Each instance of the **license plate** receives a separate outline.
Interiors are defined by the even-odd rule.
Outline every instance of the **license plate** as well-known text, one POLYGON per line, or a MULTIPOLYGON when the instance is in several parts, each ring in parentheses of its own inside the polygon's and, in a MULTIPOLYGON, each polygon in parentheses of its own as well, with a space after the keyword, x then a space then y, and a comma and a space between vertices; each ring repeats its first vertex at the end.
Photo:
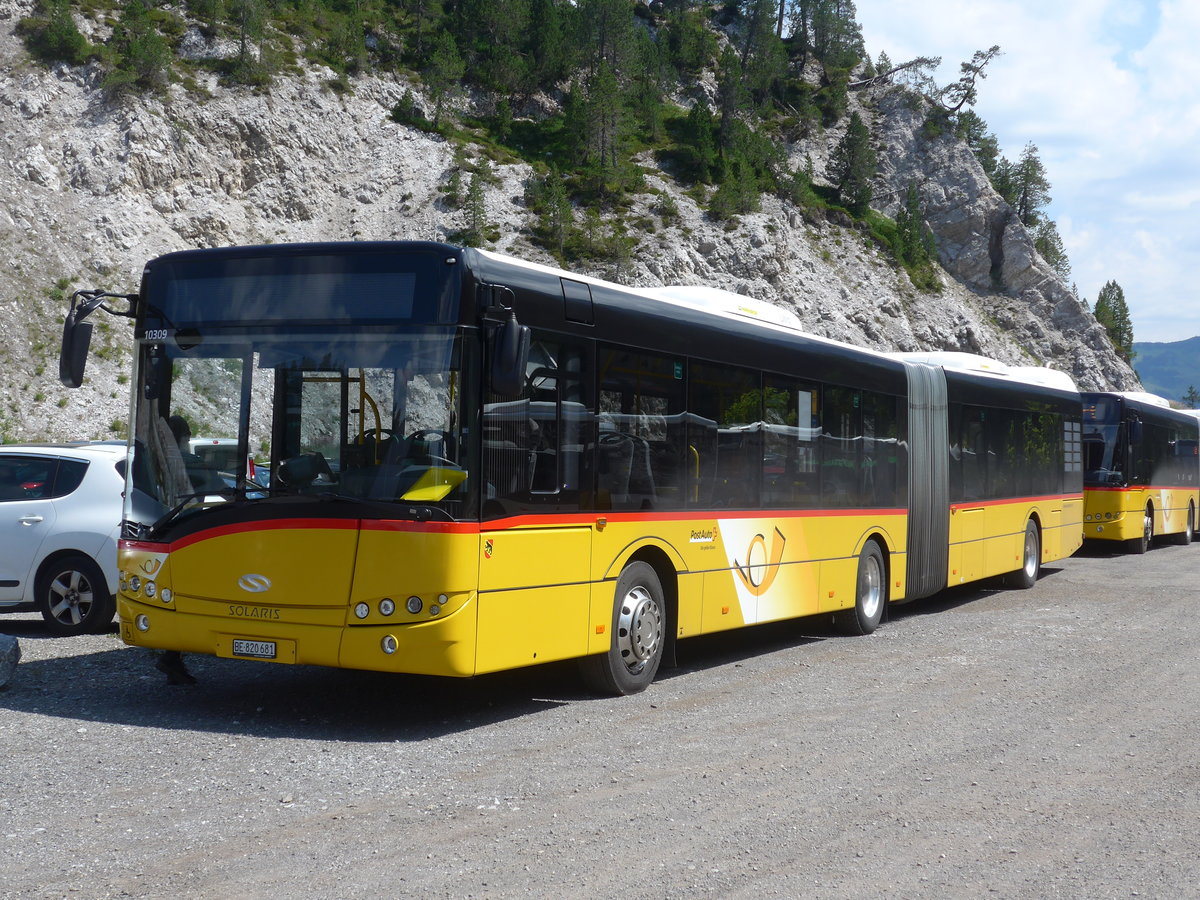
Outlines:
POLYGON ((275 641, 258 641, 239 639, 233 639, 232 644, 232 655, 239 656, 266 659, 275 659, 277 654, 275 641))

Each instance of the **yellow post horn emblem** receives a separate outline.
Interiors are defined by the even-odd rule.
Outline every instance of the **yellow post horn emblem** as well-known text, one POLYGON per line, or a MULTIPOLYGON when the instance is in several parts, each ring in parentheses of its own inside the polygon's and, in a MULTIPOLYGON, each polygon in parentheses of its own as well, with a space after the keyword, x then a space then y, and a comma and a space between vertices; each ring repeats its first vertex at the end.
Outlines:
POLYGON ((751 539, 746 556, 747 561, 744 565, 734 560, 735 571, 745 587, 755 597, 762 596, 771 586, 779 571, 779 567, 783 557, 786 538, 777 527, 774 532, 768 560, 768 555, 765 535, 757 534, 751 539), (755 556, 756 548, 760 551, 763 562, 752 562, 755 556))

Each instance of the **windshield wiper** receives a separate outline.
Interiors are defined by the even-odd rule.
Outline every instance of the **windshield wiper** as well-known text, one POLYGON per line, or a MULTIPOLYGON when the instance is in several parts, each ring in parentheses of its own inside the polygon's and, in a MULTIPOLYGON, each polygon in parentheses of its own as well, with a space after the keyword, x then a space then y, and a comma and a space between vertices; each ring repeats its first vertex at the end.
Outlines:
MULTIPOLYGON (((251 500, 259 498, 249 497, 251 493, 269 494, 269 488, 245 486, 241 487, 225 487, 194 492, 183 495, 182 499, 171 509, 146 529, 147 533, 152 534, 157 533, 175 520, 197 499, 216 496, 226 500, 251 500)), ((200 504, 201 508, 210 508, 200 504)))

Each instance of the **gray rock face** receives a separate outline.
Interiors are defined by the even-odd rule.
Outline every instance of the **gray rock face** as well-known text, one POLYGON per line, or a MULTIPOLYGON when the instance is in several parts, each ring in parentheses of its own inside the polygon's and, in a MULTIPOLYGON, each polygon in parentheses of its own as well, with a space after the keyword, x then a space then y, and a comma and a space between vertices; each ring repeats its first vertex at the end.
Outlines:
MULTIPOLYGON (((164 97, 136 96, 114 105, 100 92, 97 66, 46 70, 29 62, 12 28, 31 8, 31 0, 0 0, 0 239, 7 288, 0 302, 0 439, 104 438, 120 434, 127 416, 130 333, 124 320, 108 320, 94 339, 86 386, 70 393, 55 378, 59 333, 66 303, 54 284, 136 291, 144 261, 165 252, 191 247, 314 240, 443 239, 464 225, 464 214, 441 199, 455 153, 451 143, 391 122, 390 110, 411 85, 393 78, 359 77, 348 95, 327 88, 333 73, 313 67, 262 92, 225 88, 212 77, 191 93, 175 84, 164 97)), ((880 208, 893 213, 886 195, 919 181, 946 274, 940 294, 923 294, 860 232, 770 197, 732 228, 711 220, 665 173, 652 172, 626 220, 637 223, 637 246, 626 264, 593 274, 636 285, 708 284, 792 308, 814 333, 881 350, 954 349, 982 353, 1014 364, 1050 364, 1071 373, 1083 388, 1134 388, 1137 376, 1114 355, 1099 325, 1047 268, 962 143, 920 139, 921 114, 887 91, 855 100, 883 147, 880 208), (673 197, 679 218, 661 219, 659 191, 673 197)), ((530 215, 521 202, 528 166, 506 163, 487 197, 487 216, 502 233, 494 249, 542 262, 553 261, 527 240, 530 215)), ((832 130, 793 147, 794 166, 811 159, 818 173, 840 134, 832 130)), ((221 53, 195 35, 183 47, 190 57, 221 53)))
MULTIPOLYGON (((939 260, 947 272, 963 286, 973 292, 994 323, 1022 354, 1070 373, 1083 389, 1135 389, 1139 383, 1131 367, 1116 355, 1103 328, 1035 250, 1032 237, 996 191, 964 142, 947 135, 930 139, 922 134, 925 110, 898 88, 878 93, 874 127, 886 151, 881 156, 883 211, 894 216, 910 183, 918 184, 927 222, 937 239, 939 260)), ((1006 362, 1018 361, 1002 355, 1006 362)))
POLYGON ((21 657, 19 642, 15 637, 5 634, 0 634, 0 690, 8 685, 14 676, 16 669, 21 657))

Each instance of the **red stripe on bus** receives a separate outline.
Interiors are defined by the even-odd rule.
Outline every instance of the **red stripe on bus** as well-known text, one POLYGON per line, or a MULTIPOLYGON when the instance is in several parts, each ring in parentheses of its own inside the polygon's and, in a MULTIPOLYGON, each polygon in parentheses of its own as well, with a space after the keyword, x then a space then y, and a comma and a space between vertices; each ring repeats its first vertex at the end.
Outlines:
POLYGON ((306 530, 357 530, 360 522, 356 519, 301 519, 260 520, 245 522, 202 530, 168 543, 159 543, 140 541, 120 541, 121 549, 155 552, 173 552, 203 541, 233 535, 265 531, 306 530))
POLYGON ((1085 488, 1085 491, 1128 493, 1147 491, 1162 491, 1166 490, 1181 491, 1197 491, 1197 485, 1160 486, 1144 485, 1136 485, 1127 487, 1106 487, 1098 486, 1085 488))
POLYGON ((686 511, 664 512, 618 511, 599 511, 587 513, 569 514, 522 515, 489 521, 481 526, 481 531, 504 530, 518 527, 558 525, 592 525, 602 518, 609 524, 635 522, 700 522, 718 519, 768 519, 834 517, 874 517, 907 515, 908 511, 903 508, 879 509, 749 510, 698 510, 693 513, 686 511))
POLYGON ((981 501, 962 501, 953 503, 949 506, 952 510, 973 509, 984 507, 1022 505, 1026 504, 1074 500, 1083 501, 1083 494, 1067 494, 1063 495, 1052 495, 981 501))

